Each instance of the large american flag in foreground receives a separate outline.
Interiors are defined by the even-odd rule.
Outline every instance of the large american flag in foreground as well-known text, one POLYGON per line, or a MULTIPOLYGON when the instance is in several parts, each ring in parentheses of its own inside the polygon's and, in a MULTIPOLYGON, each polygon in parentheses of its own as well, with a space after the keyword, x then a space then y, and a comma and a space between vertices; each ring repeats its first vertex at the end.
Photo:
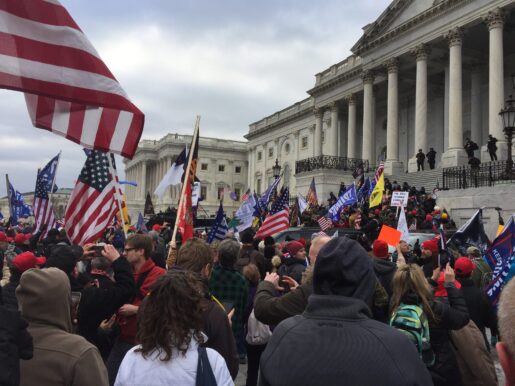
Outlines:
POLYGON ((49 197, 49 192, 51 192, 55 185, 54 184, 57 167, 59 160, 60 153, 52 159, 43 169, 38 172, 35 190, 33 207, 33 211, 36 223, 36 227, 35 232, 38 232, 43 224, 46 224, 47 228, 41 236, 45 238, 49 230, 56 227, 57 225, 53 207, 49 197))
POLYGON ((100 58, 95 49, 63 6, 56 0, 0 0, 0 87, 24 92, 29 113, 34 126, 53 132, 85 147, 118 153, 129 158, 133 157, 143 129, 144 115, 136 106, 132 104, 116 79, 100 58))
POLYGON ((94 241, 100 237, 105 229, 111 222, 117 210, 116 191, 116 181, 109 169, 109 162, 107 153, 97 151, 92 151, 88 157, 75 186, 69 201, 65 215, 65 229, 71 243, 81 245, 94 241))
POLYGON ((273 205, 271 210, 256 234, 256 238, 263 238, 267 236, 270 236, 278 232, 289 228, 289 191, 286 187, 283 192, 273 205))

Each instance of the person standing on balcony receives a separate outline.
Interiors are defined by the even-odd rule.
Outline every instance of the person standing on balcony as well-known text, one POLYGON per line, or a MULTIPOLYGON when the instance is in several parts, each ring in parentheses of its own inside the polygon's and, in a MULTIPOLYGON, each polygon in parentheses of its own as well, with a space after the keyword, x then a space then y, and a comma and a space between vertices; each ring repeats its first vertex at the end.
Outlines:
POLYGON ((435 151, 433 147, 431 147, 429 151, 426 155, 429 166, 432 171, 435 167, 435 163, 436 157, 437 152, 435 151))
POLYGON ((489 133, 487 145, 487 149, 491 159, 491 161, 497 161, 498 159, 496 154, 497 148, 496 144, 498 140, 490 134, 489 133))
POLYGON ((424 165, 425 155, 422 150, 423 149, 419 149, 418 153, 416 154, 417 166, 417 171, 423 171, 424 169, 424 165))
POLYGON ((478 145, 474 142, 468 138, 466 138, 466 141, 464 147, 465 150, 469 159, 473 157, 474 157, 474 151, 478 149, 478 145))

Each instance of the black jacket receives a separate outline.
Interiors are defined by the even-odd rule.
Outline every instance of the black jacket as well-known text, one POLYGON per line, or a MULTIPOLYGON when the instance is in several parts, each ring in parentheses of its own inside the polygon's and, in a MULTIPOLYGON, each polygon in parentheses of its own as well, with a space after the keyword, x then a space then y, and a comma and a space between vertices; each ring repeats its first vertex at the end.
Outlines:
POLYGON ((33 344, 31 336, 26 329, 28 324, 25 320, 21 318, 19 311, 7 308, 0 304, 0 385, 5 386, 18 386, 20 381, 20 359, 31 359, 33 355, 33 344))
POLYGON ((21 275, 11 269, 11 275, 8 282, 2 289, 2 295, 4 306, 11 309, 18 310, 18 304, 17 299, 15 293, 16 289, 19 284, 19 282, 21 275))
POLYGON ((419 358, 415 347, 403 334, 384 324, 371 319, 369 308, 362 300, 342 296, 330 295, 311 295, 305 312, 284 321, 276 328, 261 358, 261 369, 260 385, 294 385, 298 386, 311 385, 374 385, 392 386, 413 385, 431 385, 431 377, 425 366, 419 358))
POLYGON ((131 302, 137 291, 130 265, 125 257, 120 257, 113 262, 112 267, 114 274, 115 284, 110 288, 92 286, 85 288, 82 292, 82 296, 79 305, 78 333, 89 341, 97 346, 103 355, 108 348, 104 347, 106 343, 97 335, 97 330, 102 320, 110 318, 123 304, 131 302))
POLYGON ((388 294, 388 297, 391 298, 392 294, 392 283, 393 277, 397 269, 396 263, 391 262, 387 260, 382 259, 374 258, 373 263, 374 261, 374 271, 377 277, 381 284, 385 289, 388 294))
POLYGON ((284 263, 279 267, 278 274, 281 275, 285 275, 289 276, 299 283, 301 282, 302 277, 302 273, 306 270, 306 266, 304 265, 304 261, 291 257, 284 260, 284 263))
POLYGON ((255 250, 253 246, 245 245, 241 249, 238 258, 236 262, 236 268, 241 274, 244 267, 249 264, 255 264, 260 272, 261 280, 263 280, 265 276, 267 271, 270 271, 270 267, 265 260, 264 256, 259 251, 255 250))

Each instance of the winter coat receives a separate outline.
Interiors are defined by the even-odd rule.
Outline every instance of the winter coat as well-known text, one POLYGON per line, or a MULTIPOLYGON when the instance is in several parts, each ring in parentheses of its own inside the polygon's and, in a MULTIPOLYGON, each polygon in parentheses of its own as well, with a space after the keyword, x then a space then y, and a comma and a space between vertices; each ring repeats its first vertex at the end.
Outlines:
POLYGON ((415 346, 401 333, 387 325, 371 319, 369 308, 364 302, 358 299, 334 295, 313 295, 308 299, 308 305, 304 313, 285 320, 277 326, 261 358, 260 372, 260 385, 322 385, 327 386, 344 384, 365 386, 370 385, 398 386, 407 385, 431 385, 431 376, 417 354, 415 346))
POLYGON ((104 357, 108 355, 109 347, 104 338, 99 336, 97 332, 100 324, 104 319, 108 319, 123 305, 132 301, 137 291, 130 265, 125 257, 120 257, 113 262, 111 267, 114 273, 115 282, 113 283, 107 278, 98 279, 100 287, 92 286, 83 289, 78 311, 78 333, 97 346, 104 357))
POLYGON ((291 257, 287 259, 286 258, 283 264, 279 267, 278 274, 281 276, 285 275, 289 276, 299 283, 300 283, 302 278, 302 274, 306 269, 305 262, 296 258, 291 257))
POLYGON ((19 273, 12 271, 10 276, 9 281, 2 289, 2 293, 3 301, 5 307, 12 309, 18 310, 18 302, 15 293, 16 289, 19 284, 20 277, 21 275, 19 273))
POLYGON ((29 323, 28 331, 32 335, 34 344, 34 357, 28 361, 21 361, 21 386, 43 386, 68 385, 79 386, 96 385, 101 386, 108 385, 107 371, 97 348, 82 337, 71 333, 72 325, 70 310, 71 297, 69 280, 65 273, 55 267, 41 270, 31 269, 23 274, 16 292, 22 315, 29 323))
POLYGON ((392 294, 392 283, 393 277, 397 269, 396 263, 391 262, 388 260, 374 258, 373 262, 374 264, 374 271, 378 279, 388 294, 388 298, 391 298, 392 294))
MULTIPOLYGON (((139 288, 138 296, 134 298, 131 304, 139 306, 144 298, 149 292, 151 287, 158 278, 166 273, 165 269, 158 267, 149 257, 145 262, 138 272, 134 272, 134 282, 137 283, 140 276, 148 272, 143 282, 139 288)), ((126 342, 134 344, 137 328, 136 326, 137 322, 137 318, 135 314, 130 316, 119 316, 118 319, 120 327, 120 339, 126 342)))
POLYGON ((260 275, 262 281, 265 276, 267 271, 270 271, 270 267, 265 260, 264 256, 251 245, 244 245, 241 249, 238 258, 236 262, 236 268, 241 274, 244 267, 249 264, 255 264, 258 268, 260 275))

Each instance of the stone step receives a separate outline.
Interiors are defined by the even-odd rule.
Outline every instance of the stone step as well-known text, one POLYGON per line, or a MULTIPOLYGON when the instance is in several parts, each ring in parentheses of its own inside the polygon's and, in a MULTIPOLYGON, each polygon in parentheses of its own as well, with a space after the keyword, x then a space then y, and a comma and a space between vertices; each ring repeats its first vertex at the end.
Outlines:
POLYGON ((418 189, 424 187, 427 192, 431 192, 437 185, 437 180, 441 189, 442 186, 442 168, 437 168, 432 170, 427 170, 419 172, 399 174, 393 175, 386 175, 385 177, 389 179, 392 184, 395 180, 401 185, 406 181, 410 186, 414 186, 418 189))

